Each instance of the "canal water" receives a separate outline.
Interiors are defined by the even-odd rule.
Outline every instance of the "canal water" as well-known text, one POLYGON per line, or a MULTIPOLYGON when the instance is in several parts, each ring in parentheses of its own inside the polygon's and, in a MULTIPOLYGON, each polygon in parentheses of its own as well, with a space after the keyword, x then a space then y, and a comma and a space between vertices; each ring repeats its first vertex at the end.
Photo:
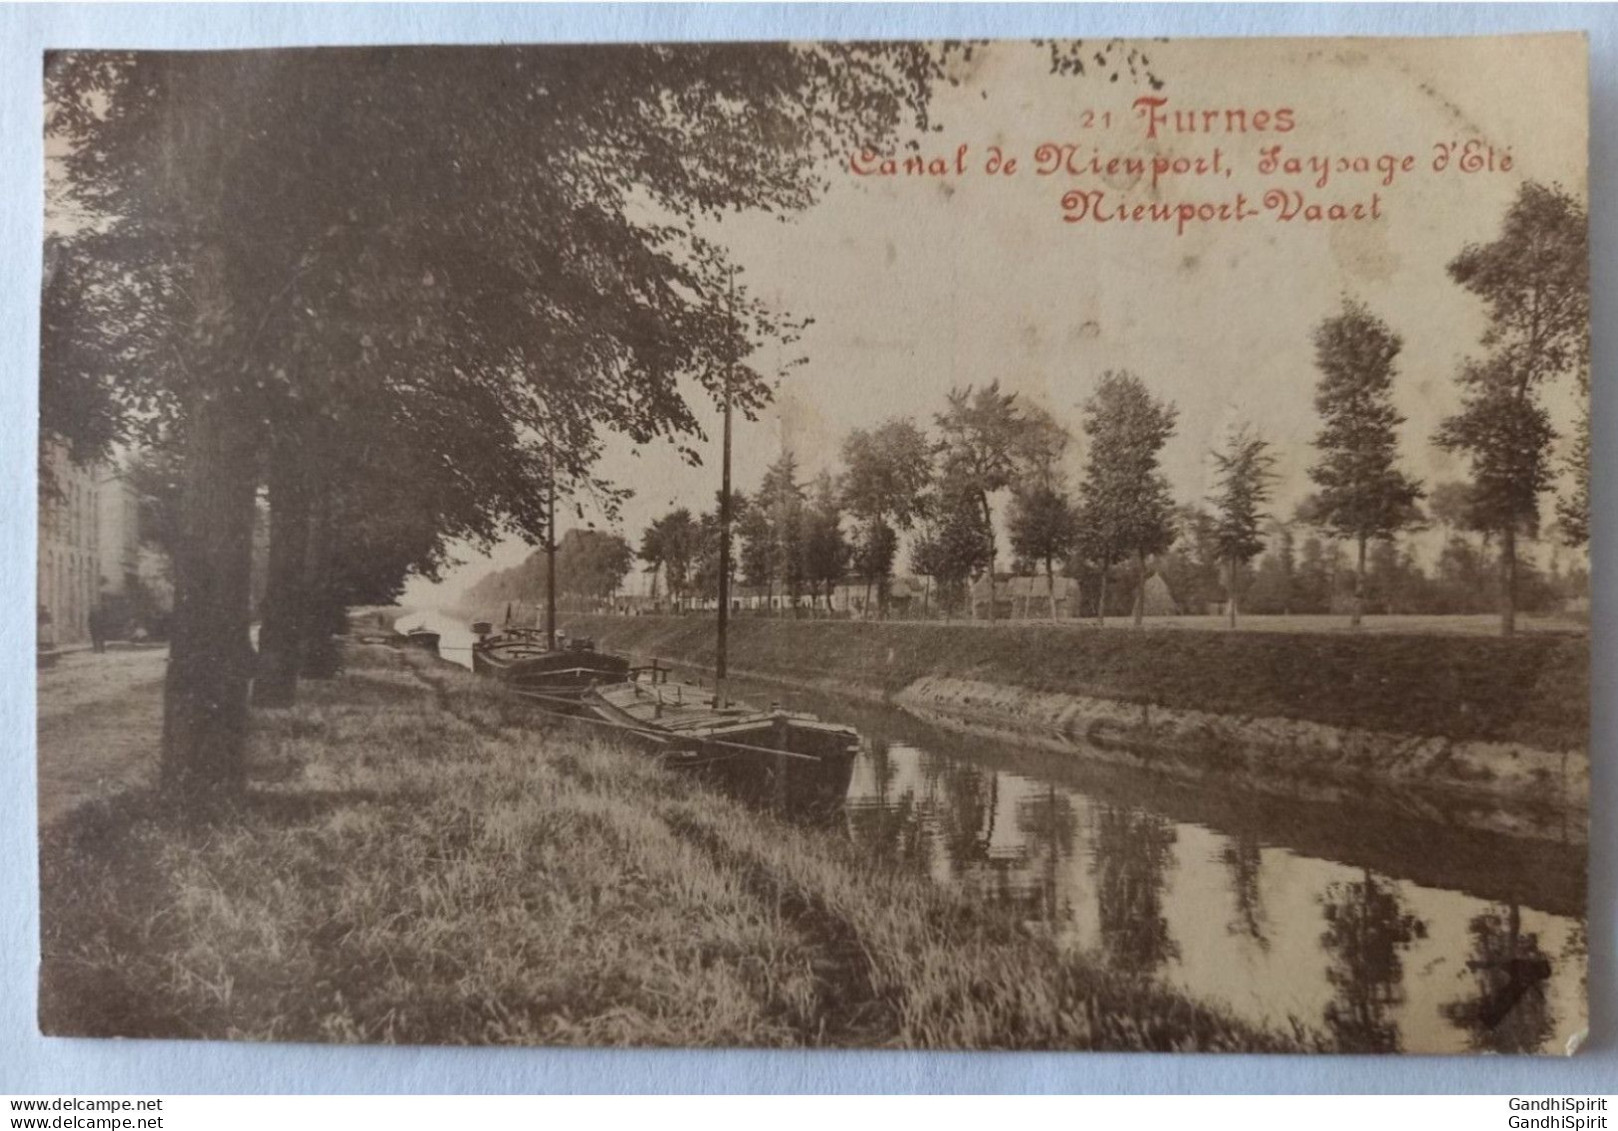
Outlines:
MULTIPOLYGON (((945 732, 887 707, 770 687, 736 687, 736 694, 759 703, 775 701, 856 726, 864 738, 844 807, 833 822, 870 857, 1001 907, 1114 970, 1159 980, 1256 1022, 1325 1032, 1348 1051, 1556 1052, 1585 1027, 1584 847, 1519 840, 1446 822, 1442 815, 1254 797, 1086 763, 1082 758, 945 732)), ((442 632, 445 658, 469 665, 471 638, 465 627, 436 616, 406 615, 401 629, 423 622, 442 632)))

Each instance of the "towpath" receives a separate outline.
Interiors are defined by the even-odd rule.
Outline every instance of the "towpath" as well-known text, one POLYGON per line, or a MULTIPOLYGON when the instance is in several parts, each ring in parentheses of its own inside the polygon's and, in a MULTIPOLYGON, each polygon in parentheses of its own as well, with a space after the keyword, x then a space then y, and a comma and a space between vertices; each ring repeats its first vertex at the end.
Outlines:
POLYGON ((38 672, 38 797, 40 826, 48 825, 76 806, 150 780, 156 772, 162 713, 162 688, 167 658, 166 647, 101 653, 82 651, 64 654, 54 667, 38 672))

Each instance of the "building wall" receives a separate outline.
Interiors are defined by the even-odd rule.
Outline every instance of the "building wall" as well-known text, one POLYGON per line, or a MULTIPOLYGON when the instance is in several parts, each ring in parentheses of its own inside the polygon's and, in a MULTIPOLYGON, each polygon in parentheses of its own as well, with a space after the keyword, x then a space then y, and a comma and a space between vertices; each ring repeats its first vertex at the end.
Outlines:
POLYGON ((99 580, 103 589, 112 594, 124 594, 141 569, 141 554, 138 519, 138 499, 134 490, 115 470, 103 466, 97 478, 97 519, 99 530, 99 580))
POLYGON ((50 634, 58 646, 89 641, 89 614, 103 595, 124 595, 131 579, 143 571, 139 533, 137 495, 112 464, 101 463, 84 468, 70 460, 65 445, 47 441, 41 468, 50 477, 40 493, 37 571, 37 601, 50 614, 50 634))
POLYGON ((38 602, 50 615, 49 631, 57 645, 78 643, 89 639, 88 619, 97 595, 101 571, 97 469, 81 467, 71 462, 63 445, 51 443, 46 449, 41 468, 50 475, 50 482, 41 486, 37 576, 38 602))

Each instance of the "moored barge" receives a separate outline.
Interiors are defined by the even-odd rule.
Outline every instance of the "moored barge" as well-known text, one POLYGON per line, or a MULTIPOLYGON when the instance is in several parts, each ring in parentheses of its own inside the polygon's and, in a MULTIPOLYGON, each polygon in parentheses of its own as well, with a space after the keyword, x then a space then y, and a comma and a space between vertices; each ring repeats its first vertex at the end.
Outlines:
POLYGON ((548 647, 547 633, 541 630, 509 627, 498 635, 481 636, 471 649, 474 673, 495 677, 522 692, 555 699, 558 707, 575 700, 589 688, 599 684, 621 683, 629 678, 629 660, 623 656, 598 651, 590 638, 558 636, 556 648, 548 647))
POLYGON ((591 686, 580 696, 580 707, 598 721, 610 725, 662 757, 669 767, 697 770, 722 780, 726 787, 753 800, 789 807, 796 811, 812 810, 818 802, 839 806, 847 792, 860 742, 859 732, 850 727, 821 720, 812 714, 784 710, 774 704, 766 709, 725 698, 718 689, 672 680, 667 669, 654 664, 634 670, 630 679, 591 686))

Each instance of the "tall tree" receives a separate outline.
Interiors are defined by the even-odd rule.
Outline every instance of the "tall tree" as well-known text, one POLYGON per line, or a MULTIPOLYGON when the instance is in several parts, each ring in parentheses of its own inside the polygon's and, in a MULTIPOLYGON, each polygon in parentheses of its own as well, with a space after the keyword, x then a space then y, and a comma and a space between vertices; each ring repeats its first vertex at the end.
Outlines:
MULTIPOLYGON (((254 501, 266 459, 285 468, 310 416, 351 435, 410 412, 412 376, 393 367, 384 383, 354 361, 433 343, 445 374, 492 395, 511 427, 491 416, 483 453, 503 484, 537 438, 576 480, 586 471, 600 425, 617 426, 640 442, 698 432, 677 381, 693 374, 715 395, 720 373, 745 413, 767 396, 766 385, 742 365, 762 314, 730 298, 723 255, 689 232, 694 216, 746 209, 790 211, 812 202, 824 184, 825 159, 925 121, 929 88, 945 72, 941 49, 918 45, 718 45, 227 53, 55 54, 46 61, 50 130, 63 144, 74 206, 91 219, 66 240, 75 326, 52 323, 44 399, 95 361, 114 381, 124 417, 167 416, 182 453, 175 561, 176 604, 166 696, 163 782, 176 797, 204 799, 239 789, 250 669, 248 568, 254 501), (382 413, 345 411, 372 399, 345 395, 347 378, 394 400, 382 413), (128 319, 97 319, 102 301, 133 312, 128 319), (642 220, 649 200, 669 221, 642 220)), ((507 523, 537 536, 531 479, 526 505, 520 492, 476 489, 483 525, 507 523)), ((302 501, 332 485, 303 485, 279 492, 291 532, 302 501)), ((455 456, 439 447, 438 475, 482 489, 455 456)), ((278 553, 291 594, 294 551, 278 553)), ((333 523, 312 516, 309 536, 333 523)))
POLYGON ((767 607, 774 594, 780 560, 772 516, 768 508, 760 505, 754 505, 738 516, 735 522, 735 530, 741 544, 737 558, 742 577, 746 584, 762 591, 767 607))
POLYGON ((815 597, 824 592, 827 613, 832 612, 832 599, 836 586, 842 579, 849 561, 849 549, 842 530, 842 513, 837 484, 830 471, 822 471, 814 481, 805 520, 802 575, 810 587, 812 605, 815 597))
POLYGON ((791 608, 796 610, 804 579, 805 510, 806 494, 803 484, 799 482, 796 457, 789 451, 783 453, 766 471, 755 498, 752 513, 757 516, 767 543, 770 576, 781 581, 791 608))
POLYGON ((941 434, 939 449, 941 474, 950 478, 981 512, 981 529, 986 540, 984 573, 988 588, 988 620, 996 619, 995 559, 996 537, 990 496, 1010 485, 1014 473, 1019 440, 1025 439, 1024 418, 1014 393, 1003 393, 997 380, 982 388, 953 388, 948 395, 946 410, 934 417, 941 434))
POLYGON ((1228 625, 1236 627, 1239 586, 1242 569, 1265 547, 1261 529, 1268 516, 1264 509, 1272 489, 1275 459, 1268 442, 1242 426, 1232 431, 1223 451, 1213 453, 1216 469, 1217 492, 1212 500, 1216 508, 1215 542, 1225 567, 1228 625))
POLYGON ((1321 458, 1307 473, 1319 489, 1314 506, 1315 521, 1333 536, 1353 541, 1358 549, 1351 625, 1358 627, 1363 618, 1367 546, 1371 540, 1389 540, 1417 518, 1416 503, 1423 493, 1417 483, 1397 467, 1397 428, 1405 419, 1392 404, 1392 387, 1402 340, 1361 302, 1345 301, 1342 313, 1324 320, 1313 332, 1317 367, 1321 372, 1314 403, 1324 422, 1314 441, 1321 458))
POLYGON ((1066 559, 1074 543, 1078 526, 1074 509, 1065 492, 1054 486, 1036 485, 1014 493, 1009 519, 1009 533, 1014 552, 1028 561, 1042 564, 1046 576, 1049 614, 1053 621, 1057 619, 1054 579, 1055 563, 1066 559))
POLYGON ((1160 470, 1160 453, 1176 428, 1177 411, 1171 403, 1154 398, 1137 375, 1124 371, 1107 371, 1085 406, 1083 429, 1090 442, 1079 492, 1081 540, 1101 571, 1097 618, 1104 621, 1107 575, 1113 565, 1128 556, 1135 559, 1138 587, 1132 616, 1137 627, 1144 622, 1145 557, 1165 551, 1174 539, 1173 504, 1166 478, 1160 470))
POLYGON ((990 540, 972 485, 952 475, 945 475, 937 485, 926 514, 921 535, 912 545, 911 568, 937 586, 940 604, 947 614, 962 603, 971 604, 970 579, 990 568, 989 548, 990 540))
POLYGON ((891 418, 871 430, 855 429, 846 437, 843 446, 842 503, 858 524, 860 531, 854 553, 855 563, 866 583, 866 610, 870 608, 870 589, 876 585, 881 602, 897 545, 897 531, 910 529, 921 512, 924 496, 932 476, 930 445, 921 429, 909 418, 891 418))
POLYGON ((697 536, 696 523, 689 509, 681 507, 661 516, 649 524, 643 535, 639 557, 663 575, 665 589, 671 602, 679 603, 686 595, 697 550, 697 536))
POLYGON ((1077 521, 1073 505, 1067 493, 1062 462, 1072 436, 1042 408, 1025 408, 1015 452, 1018 486, 1014 489, 1008 525, 1013 552, 1027 561, 1043 565, 1047 581, 1048 611, 1053 622, 1057 617, 1054 577, 1056 561, 1065 561, 1072 551, 1077 531, 1077 521))
POLYGON ((1499 542, 1499 610, 1502 635, 1514 633, 1517 607, 1518 537, 1538 533, 1539 496, 1551 487, 1549 451, 1556 434, 1538 395, 1543 383, 1589 365, 1588 235, 1585 206, 1562 189, 1529 181, 1521 187, 1494 242, 1466 246, 1447 266, 1452 279, 1484 301, 1490 321, 1480 343, 1488 353, 1484 359, 1465 361, 1456 377, 1463 393, 1463 409, 1442 422, 1434 438, 1439 446, 1468 456, 1475 486, 1474 507, 1479 523, 1497 534, 1499 542))

